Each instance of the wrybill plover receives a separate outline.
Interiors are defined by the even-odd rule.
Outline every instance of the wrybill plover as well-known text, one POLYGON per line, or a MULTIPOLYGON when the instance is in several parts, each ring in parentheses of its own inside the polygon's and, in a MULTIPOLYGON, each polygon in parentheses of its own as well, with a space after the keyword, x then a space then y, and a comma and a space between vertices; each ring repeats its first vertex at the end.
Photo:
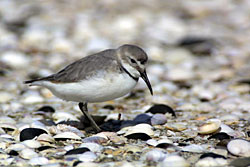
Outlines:
POLYGON ((108 101, 125 95, 131 91, 136 85, 140 76, 145 81, 152 95, 153 95, 153 91, 146 73, 146 66, 148 59, 147 55, 139 46, 125 44, 116 49, 108 49, 92 55, 87 56, 79 60, 74 62, 55 74, 45 77, 23 82, 26 84, 41 86, 48 89, 56 96, 67 101, 79 102, 79 108, 88 119, 97 131, 101 131, 101 130, 88 112, 87 103, 100 102, 108 101))

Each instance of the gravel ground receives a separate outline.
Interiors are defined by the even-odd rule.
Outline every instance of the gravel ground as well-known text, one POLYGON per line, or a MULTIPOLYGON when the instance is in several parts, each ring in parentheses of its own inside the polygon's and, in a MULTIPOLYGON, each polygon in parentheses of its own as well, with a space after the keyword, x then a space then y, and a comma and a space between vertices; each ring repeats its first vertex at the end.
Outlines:
POLYGON ((201 167, 214 166, 250 166, 250 6, 250 1, 246 0, 233 1, 227 0, 206 0, 202 1, 192 0, 184 1, 158 0, 118 1, 114 0, 100 1, 85 1, 73 0, 69 1, 29 0, 0 0, 0 136, 0 166, 65 166, 112 167, 154 166, 163 167, 174 166, 178 167, 191 166, 201 167), (26 80, 46 76, 55 72, 72 62, 90 54, 110 48, 116 48, 124 44, 136 44, 145 50, 149 57, 147 72, 155 94, 151 95, 142 79, 135 89, 127 96, 113 101, 93 104, 89 104, 90 112, 104 131, 96 135, 81 114, 76 103, 63 101, 52 95, 47 89, 39 87, 29 87, 22 82, 26 80))

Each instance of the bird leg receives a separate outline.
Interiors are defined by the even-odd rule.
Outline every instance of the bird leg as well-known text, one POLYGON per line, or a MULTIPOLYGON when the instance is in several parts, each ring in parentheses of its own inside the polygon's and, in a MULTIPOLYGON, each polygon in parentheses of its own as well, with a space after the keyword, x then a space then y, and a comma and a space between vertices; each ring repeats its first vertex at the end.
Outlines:
POLYGON ((87 118, 90 122, 97 132, 100 132, 101 130, 91 116, 88 112, 87 105, 87 103, 79 103, 79 107, 82 112, 87 118))

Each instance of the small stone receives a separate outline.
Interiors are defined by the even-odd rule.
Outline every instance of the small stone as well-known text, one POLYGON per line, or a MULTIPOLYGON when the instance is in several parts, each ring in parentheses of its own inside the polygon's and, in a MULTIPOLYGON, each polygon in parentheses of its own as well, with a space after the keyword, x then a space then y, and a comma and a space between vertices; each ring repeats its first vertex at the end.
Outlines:
POLYGON ((154 114, 151 119, 151 125, 161 125, 166 123, 167 121, 167 119, 165 115, 161 114, 154 114))

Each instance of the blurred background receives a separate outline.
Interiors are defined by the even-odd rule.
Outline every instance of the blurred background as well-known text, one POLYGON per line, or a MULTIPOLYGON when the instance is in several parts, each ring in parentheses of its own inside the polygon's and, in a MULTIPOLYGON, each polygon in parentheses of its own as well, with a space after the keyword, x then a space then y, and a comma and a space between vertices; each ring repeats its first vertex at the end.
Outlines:
MULTIPOLYGON (((155 97, 147 96, 149 101, 155 103, 165 102, 179 106, 183 101, 195 103, 217 99, 222 92, 226 93, 236 81, 241 80, 245 83, 249 83, 250 57, 250 1, 246 0, 201 0, 178 0, 174 1, 170 0, 129 0, 125 1, 109 0, 104 1, 78 0, 67 1, 63 0, 0 0, 0 102, 8 106, 3 110, 9 107, 7 104, 20 100, 26 104, 39 103, 52 96, 44 89, 38 95, 35 90, 30 90, 21 83, 25 80, 45 76, 58 71, 66 65, 87 55, 109 48, 116 48, 123 44, 135 44, 143 48, 149 56, 148 74, 155 91, 155 97), (25 91, 31 91, 35 96, 32 101, 28 94, 25 102, 25 91)), ((238 93, 248 93, 250 87, 243 85, 239 88, 232 87, 238 93)), ((145 89, 146 97, 149 93, 142 81, 136 89, 145 89)), ((227 94, 222 97, 232 96, 227 94)))

